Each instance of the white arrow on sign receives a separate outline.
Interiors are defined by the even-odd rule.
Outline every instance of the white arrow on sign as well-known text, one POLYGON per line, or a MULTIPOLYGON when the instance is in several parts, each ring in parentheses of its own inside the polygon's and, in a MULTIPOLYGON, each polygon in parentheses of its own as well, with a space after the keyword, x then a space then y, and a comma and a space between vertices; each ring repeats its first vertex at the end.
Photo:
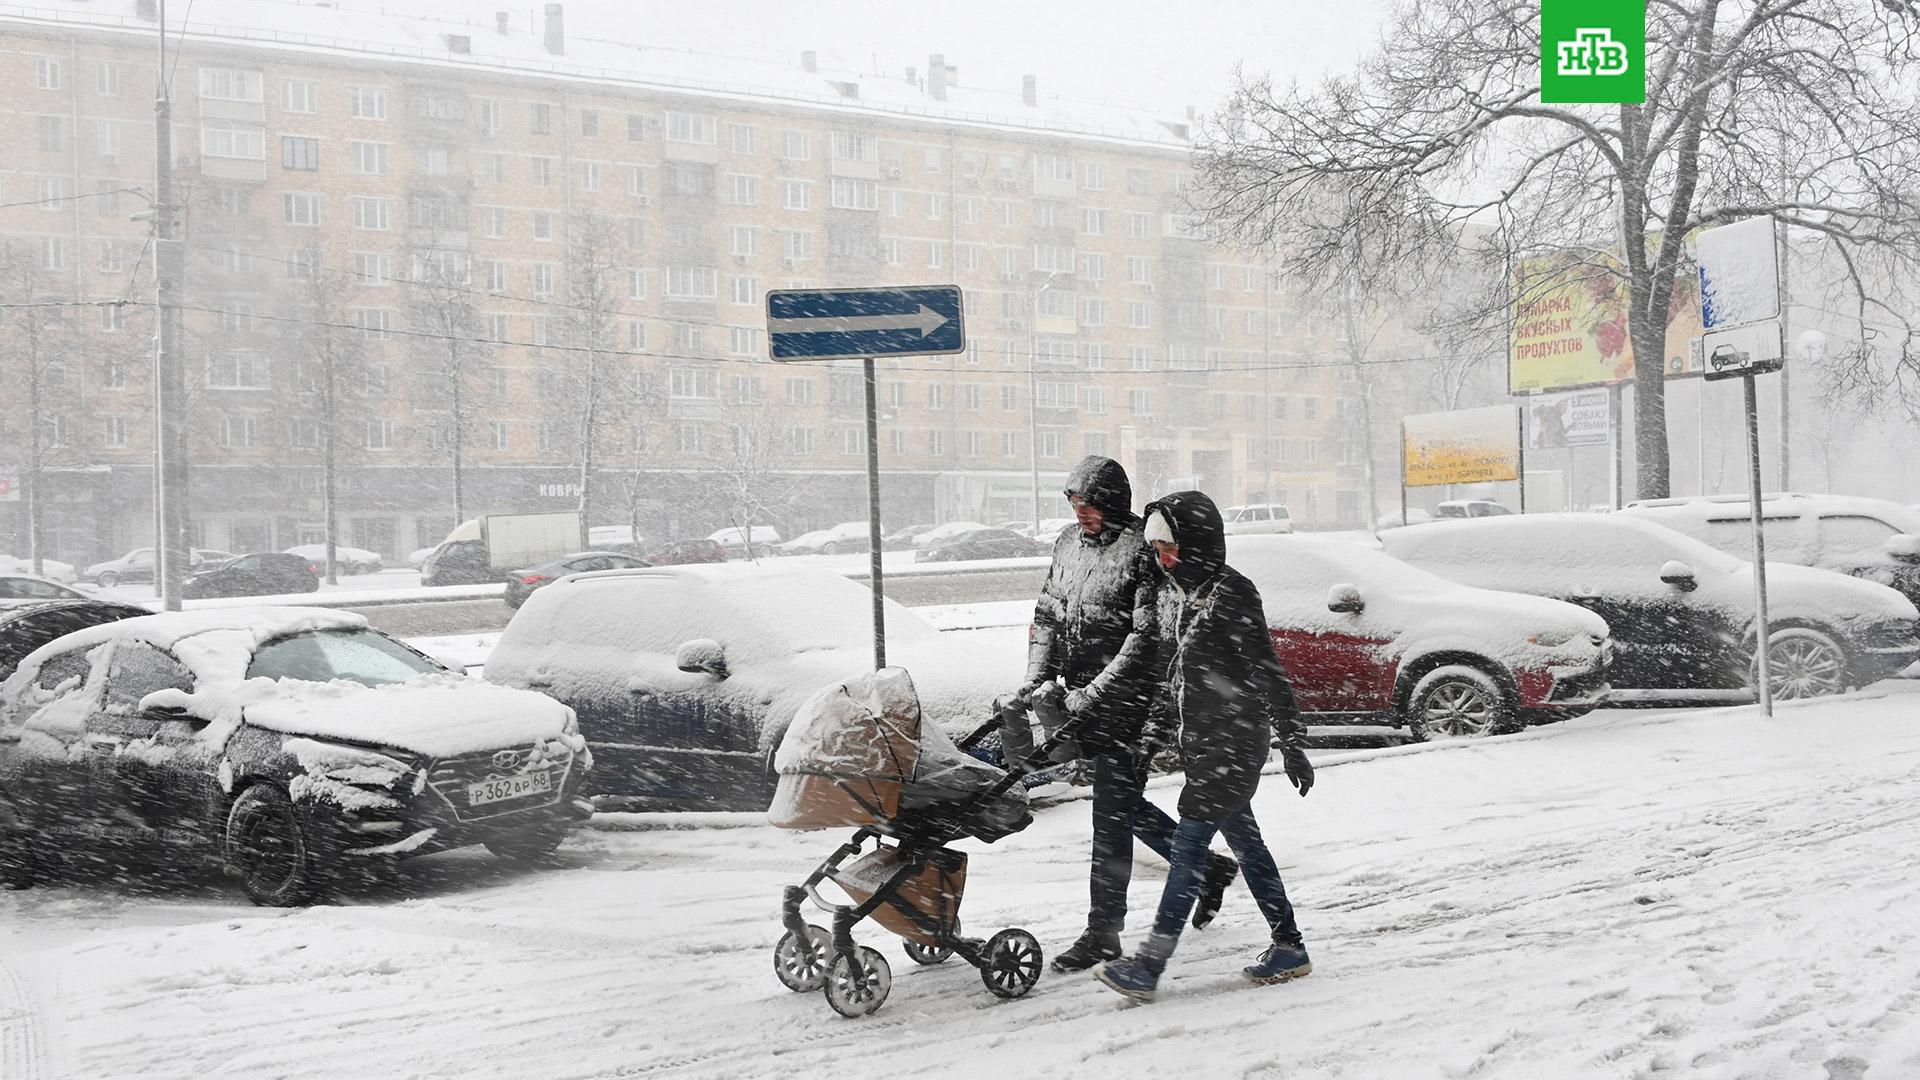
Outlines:
POLYGON ((932 333, 951 320, 921 304, 916 313, 908 313, 862 316, 824 316, 793 318, 768 318, 769 332, 775 334, 790 334, 876 331, 910 329, 917 329, 922 336, 932 333))

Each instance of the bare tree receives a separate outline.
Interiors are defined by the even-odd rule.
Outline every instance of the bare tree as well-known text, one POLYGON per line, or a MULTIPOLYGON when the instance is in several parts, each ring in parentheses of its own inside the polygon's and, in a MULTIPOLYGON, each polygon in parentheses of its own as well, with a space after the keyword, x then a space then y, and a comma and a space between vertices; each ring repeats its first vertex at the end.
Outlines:
POLYGON ((760 392, 758 376, 747 376, 753 389, 743 398, 737 396, 726 414, 730 425, 724 440, 710 450, 715 490, 712 497, 724 508, 728 524, 743 527, 790 519, 803 493, 802 481, 792 467, 796 455, 788 416, 760 392))
MULTIPOLYGON (((1515 0, 1436 0, 1397 7, 1382 35, 1383 45, 1353 76, 1278 91, 1267 78, 1243 78, 1227 109, 1210 122, 1198 152, 1196 207, 1215 230, 1276 247, 1290 267, 1307 275, 1360 258, 1373 267, 1419 261, 1432 247, 1454 244, 1461 226, 1501 213, 1515 253, 1612 250, 1627 293, 1636 378, 1635 413, 1640 497, 1665 496, 1670 483, 1663 377, 1664 338, 1687 233, 1699 228, 1762 214, 1824 237, 1837 254, 1856 323, 1893 320, 1905 331, 1888 378, 1908 387, 1920 378, 1905 308, 1889 284, 1912 272, 1920 252, 1920 219, 1911 197, 1920 173, 1920 121, 1909 88, 1920 16, 1914 0, 1750 0, 1658 0, 1648 6, 1645 103, 1614 106, 1550 105, 1539 102, 1540 6, 1515 0)), ((1920 416, 1920 388, 1905 401, 1920 416)))
POLYGON ((427 402, 444 410, 444 419, 436 426, 451 469, 453 513, 456 524, 466 520, 464 452, 474 423, 474 401, 469 381, 493 354, 491 330, 482 325, 471 286, 471 259, 465 251, 431 249, 414 252, 410 271, 409 318, 414 354, 430 377, 420 382, 427 402))
POLYGON ((76 354, 70 311, 49 296, 61 283, 44 271, 37 256, 9 244, 0 246, 0 322, 0 398, 17 404, 0 415, 0 447, 10 446, 25 465, 19 478, 26 519, 27 558, 34 574, 44 573, 44 489, 46 473, 70 434, 65 429, 76 406, 65 371, 76 354))
POLYGON ((569 214, 566 254, 567 304, 561 318, 565 351, 556 357, 560 391, 554 403, 563 411, 562 420, 576 447, 582 546, 587 546, 595 499, 594 471, 600 446, 627 416, 633 397, 635 364, 618 346, 617 323, 623 296, 626 251, 620 235, 607 218, 588 210, 569 214))
POLYGON ((282 356, 293 359, 291 378, 275 379, 276 392, 289 418, 289 447, 302 452, 315 448, 321 459, 321 489, 325 536, 326 583, 337 584, 339 533, 338 471, 342 460, 356 446, 354 439, 342 437, 344 426, 363 418, 369 357, 363 332, 345 325, 342 308, 349 280, 345 272, 328 268, 317 245, 302 250, 294 261, 296 284, 288 298, 293 318, 280 324, 284 339, 282 356))

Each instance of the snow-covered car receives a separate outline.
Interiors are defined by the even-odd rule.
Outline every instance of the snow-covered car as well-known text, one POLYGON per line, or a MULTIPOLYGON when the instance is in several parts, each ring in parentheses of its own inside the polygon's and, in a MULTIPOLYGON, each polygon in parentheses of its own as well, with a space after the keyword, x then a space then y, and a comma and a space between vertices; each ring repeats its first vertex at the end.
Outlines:
POLYGON ((778 546, 778 550, 784 555, 862 553, 869 551, 869 524, 865 521, 841 523, 826 529, 814 530, 778 546))
POLYGON ((421 569, 428 557, 434 553, 438 545, 416 549, 408 553, 407 560, 409 566, 417 570, 421 569))
POLYGON ((883 550, 904 550, 913 548, 916 537, 938 526, 931 524, 915 524, 900 528, 883 536, 883 550))
MULTIPOLYGON (((76 568, 71 564, 61 561, 42 558, 41 569, 38 575, 64 584, 73 584, 80 580, 76 568)), ((29 559, 0 554, 0 572, 18 574, 34 574, 33 562, 29 559)))
POLYGON ((944 523, 915 535, 911 542, 915 549, 926 549, 945 543, 961 535, 990 527, 978 522, 961 521, 944 523))
POLYGON ((187 599, 287 595, 317 591, 322 573, 320 566, 302 555, 283 553, 258 553, 240 556, 223 564, 203 567, 184 582, 182 592, 187 599))
MULTIPOLYGON (((1600 614, 1609 625, 1616 648, 1610 701, 1651 703, 1743 702, 1755 700, 1756 606, 1752 565, 1668 528, 1627 516, 1566 513, 1512 516, 1387 531, 1379 537, 1386 553, 1463 584, 1565 600, 1600 614)), ((1912 602, 1885 586, 1814 568, 1777 564, 1768 567, 1770 617, 1769 662, 1774 696, 1785 698, 1833 693, 1887 677, 1920 657, 1919 616, 1912 602)))
MULTIPOLYGON (((1920 606, 1920 512, 1887 500, 1835 495, 1779 494, 1763 496, 1761 511, 1767 561, 1812 566, 1889 585, 1920 606)), ((1750 495, 1647 500, 1631 503, 1622 513, 1670 527, 1744 560, 1752 557, 1750 495)))
POLYGON ((1439 519, 1460 519, 1505 516, 1511 515, 1512 511, 1504 505, 1494 501, 1485 499, 1445 500, 1439 503, 1434 516, 1439 519))
MULTIPOLYGON (((373 551, 335 544, 334 551, 338 571, 357 575, 380 572, 384 567, 382 556, 373 551)), ((284 554, 300 556, 321 567, 321 572, 325 573, 326 544, 303 544, 285 549, 284 554)))
POLYGON ((255 903, 287 906, 311 901, 345 862, 378 869, 379 857, 412 856, 480 842, 507 859, 534 859, 551 853, 592 806, 575 791, 591 760, 570 709, 544 696, 469 679, 375 629, 356 613, 297 607, 242 607, 147 615, 79 629, 35 649, 0 687, 0 864, 16 881, 30 876, 39 857, 65 845, 107 841, 222 857, 255 903))
POLYGON ((1005 529, 982 527, 946 537, 941 541, 915 550, 915 562, 966 561, 1045 556, 1052 552, 1053 539, 1039 540, 1005 529))
MULTIPOLYGON (((831 571, 778 562, 757 567, 735 564, 663 567, 574 575, 538 591, 516 612, 487 661, 486 680, 548 694, 574 708, 597 763, 587 788, 591 793, 645 799, 647 805, 669 808, 765 809, 773 787, 771 757, 800 702, 820 688, 872 668, 872 594, 864 586, 831 571)), ((886 602, 887 661, 910 670, 927 716, 951 733, 964 733, 991 716, 991 698, 1019 686, 1024 673, 1024 647, 996 650, 937 632, 911 610, 886 602)))
POLYGON ((532 592, 570 574, 614 569, 646 567, 650 562, 615 552, 588 551, 570 554, 532 566, 511 571, 507 576, 503 599, 509 608, 519 608, 532 592))
POLYGON ((103 623, 152 614, 148 609, 115 601, 84 599, 47 601, 21 600, 0 603, 0 683, 12 674, 23 659, 41 646, 74 631, 103 623))
POLYGON ((1403 513, 1399 511, 1392 511, 1377 518, 1375 524, 1376 531, 1381 530, 1428 523, 1436 519, 1430 512, 1419 508, 1409 508, 1403 513))
POLYGON ((776 546, 775 550, 778 554, 786 556, 821 554, 831 535, 831 530, 821 529, 810 531, 776 546))
POLYGON ((1289 534, 1293 532, 1293 526, 1288 507, 1283 504, 1250 504, 1229 507, 1222 511, 1225 530, 1228 535, 1289 534))
POLYGON ((1034 538, 1046 541, 1050 543, 1056 539, 1062 530, 1070 526, 1077 526, 1077 519, 1071 517, 1061 518, 1043 519, 1032 533, 1034 538))
MULTIPOLYGON (((135 548, 117 559, 90 565, 85 569, 84 578, 104 588, 111 588, 122 583, 141 583, 154 581, 156 569, 155 551, 152 547, 135 548)), ((189 553, 189 573, 224 564, 238 557, 234 552, 210 549, 192 549, 189 553)))
POLYGON ((763 524, 744 527, 731 527, 720 529, 709 535, 708 539, 720 543, 729 557, 754 558, 765 558, 771 555, 782 539, 777 529, 763 524))
POLYGON ((0 572, 0 603, 21 600, 88 599, 87 595, 49 578, 20 573, 0 572))
POLYGON ((1563 602, 1462 586, 1354 542, 1309 537, 1235 536, 1228 541, 1228 561, 1259 588, 1277 657, 1291 680, 1308 724, 1385 723, 1402 727, 1416 740, 1479 736, 1517 730, 1532 722, 1581 715, 1605 701, 1612 650, 1605 621, 1593 613, 1563 602))

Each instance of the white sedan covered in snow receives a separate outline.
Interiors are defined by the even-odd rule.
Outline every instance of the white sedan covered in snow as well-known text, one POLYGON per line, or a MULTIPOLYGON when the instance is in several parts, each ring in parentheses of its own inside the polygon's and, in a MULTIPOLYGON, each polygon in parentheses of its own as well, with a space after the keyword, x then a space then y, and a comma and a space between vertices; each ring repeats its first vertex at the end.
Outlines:
MULTIPOLYGON (((340 571, 351 574, 366 574, 378 572, 384 568, 382 556, 374 551, 339 545, 334 545, 335 561, 340 571)), ((326 544, 300 545, 286 549, 284 553, 300 556, 323 568, 326 557, 326 544)))
POLYGON ((286 905, 310 901, 340 862, 419 854, 480 842, 507 859, 547 855, 592 808, 574 793, 591 761, 570 710, 548 698, 469 679, 368 626, 359 614, 298 607, 250 607, 158 614, 89 627, 60 637, 30 653, 0 688, 0 874, 20 884, 55 850, 105 843, 222 855, 256 903, 286 905))
MULTIPOLYGON (((643 798, 663 807, 763 809, 772 791, 771 756, 800 702, 819 689, 872 668, 871 592, 861 584, 829 571, 781 565, 715 564, 607 571, 567 577, 534 593, 514 616, 488 660, 484 676, 490 681, 549 694, 575 709, 597 762, 588 787, 592 793, 643 798)), ((1025 672, 1023 649, 990 649, 935 630, 912 612, 890 601, 886 604, 887 662, 909 670, 927 716, 950 733, 962 733, 990 718, 992 697, 1017 688, 1025 672)))

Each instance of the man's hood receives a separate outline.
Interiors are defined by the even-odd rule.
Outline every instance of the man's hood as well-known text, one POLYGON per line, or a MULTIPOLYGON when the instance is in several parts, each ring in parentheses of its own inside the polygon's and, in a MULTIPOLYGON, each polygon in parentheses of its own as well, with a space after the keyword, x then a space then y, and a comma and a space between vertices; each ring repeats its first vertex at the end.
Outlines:
POLYGON ((1065 491, 1069 497, 1078 495, 1102 511, 1110 527, 1123 528, 1133 521, 1131 485, 1124 468, 1112 459, 1096 455, 1089 455, 1080 461, 1069 474, 1065 491))
POLYGON ((1163 514, 1179 549, 1179 562, 1169 573, 1182 588, 1190 591, 1217 575, 1226 564, 1226 540, 1222 518, 1217 507, 1207 495, 1198 491, 1184 491, 1167 495, 1148 505, 1146 515, 1150 522, 1158 514, 1163 514))

